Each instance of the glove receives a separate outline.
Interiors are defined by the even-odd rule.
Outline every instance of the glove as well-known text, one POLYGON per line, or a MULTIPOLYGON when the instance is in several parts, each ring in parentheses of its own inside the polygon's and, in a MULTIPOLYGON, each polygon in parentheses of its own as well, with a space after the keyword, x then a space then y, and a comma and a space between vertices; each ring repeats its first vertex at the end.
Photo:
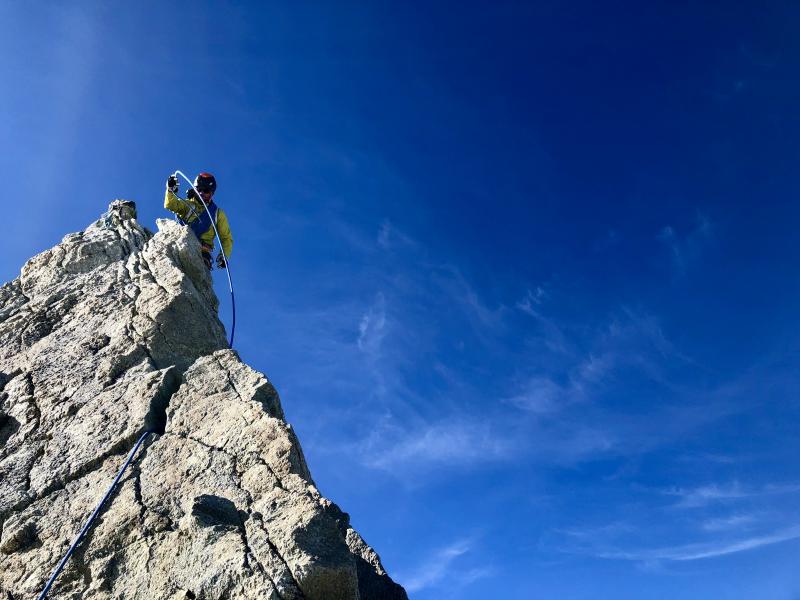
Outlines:
POLYGON ((174 193, 177 193, 179 186, 178 178, 174 175, 170 175, 166 183, 168 190, 174 193))
POLYGON ((216 260, 217 267, 221 269, 223 268, 227 268, 226 260, 223 254, 219 253, 216 260))
POLYGON ((213 267, 212 255, 213 247, 205 243, 201 242, 201 247, 202 257, 205 264, 208 270, 211 271, 213 267))

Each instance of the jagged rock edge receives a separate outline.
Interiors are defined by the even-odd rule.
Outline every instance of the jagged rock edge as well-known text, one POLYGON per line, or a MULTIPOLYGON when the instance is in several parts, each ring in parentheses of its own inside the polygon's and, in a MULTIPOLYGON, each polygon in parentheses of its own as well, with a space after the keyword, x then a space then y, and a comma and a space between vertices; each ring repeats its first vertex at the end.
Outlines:
MULTIPOLYGON (((129 340, 134 349, 121 357, 121 363, 109 371, 110 378, 104 382, 97 394, 103 393, 114 387, 131 369, 142 363, 135 359, 146 359, 148 366, 157 371, 165 371, 159 393, 151 397, 142 427, 163 430, 167 420, 168 409, 184 382, 186 372, 196 363, 214 354, 210 352, 196 356, 193 362, 180 369, 176 366, 159 369, 159 362, 150 351, 156 339, 178 355, 157 317, 160 312, 153 315, 139 311, 137 299, 143 290, 138 282, 150 280, 167 299, 176 297, 159 280, 157 270, 152 268, 145 255, 146 247, 153 239, 154 235, 148 232, 143 236, 135 232, 144 242, 143 247, 135 248, 117 231, 113 230, 124 249, 123 255, 113 259, 122 263, 122 273, 118 272, 117 283, 132 285, 137 292, 125 306, 131 311, 132 320, 125 323, 124 337, 129 340), (148 328, 150 335, 136 326, 135 317, 145 318, 155 326, 148 328), (127 276, 120 282, 119 276, 123 273, 127 276)), ((16 300, 8 311, 1 311, 0 323, 26 310, 33 316, 46 307, 48 313, 55 307, 60 314, 52 328, 30 343, 22 339, 26 330, 19 332, 18 338, 19 350, 26 353, 36 345, 55 333, 62 324, 63 318, 75 307, 77 292, 73 291, 59 299, 45 294, 45 302, 40 302, 41 294, 28 296, 21 278, 1 287, 11 289, 16 300)), ((80 480, 103 465, 110 459, 123 456, 129 452, 143 429, 138 428, 74 471, 34 496, 29 496, 6 511, 0 518, 0 536, 10 514, 20 511, 65 489, 70 483, 80 480)), ((282 414, 273 416, 268 409, 267 400, 258 398, 260 390, 277 395, 265 377, 264 382, 256 387, 250 399, 260 402, 262 410, 267 416, 279 419, 286 427, 293 447, 297 448, 302 469, 307 476, 307 484, 314 486, 299 441, 282 414)), ((124 478, 115 491, 115 496, 129 480, 133 480, 134 497, 139 508, 140 527, 145 512, 151 509, 145 502, 141 492, 141 468, 135 463, 135 469, 124 478)), ((245 554, 251 556, 263 575, 270 580, 277 595, 282 596, 279 585, 274 581, 251 548, 244 517, 240 525, 245 554)), ((302 597, 301 588, 289 564, 269 535, 263 530, 269 549, 282 562, 298 593, 302 597)), ((141 537, 103 556, 113 556, 138 543, 146 543, 151 551, 153 538, 157 538, 164 533, 160 530, 147 535, 142 526, 141 537)), ((180 265, 185 274, 194 282, 185 265, 185 257, 171 244, 165 244, 165 248, 174 262, 180 265)), ((237 457, 220 448, 206 444, 194 438, 172 432, 168 434, 203 445, 211 452, 227 454, 236 465, 237 457)), ((246 400, 231 377, 231 372, 215 357, 220 369, 226 374, 229 386, 239 399, 246 400)), ((247 497, 247 518, 255 518, 259 514, 253 512, 253 497, 247 489, 237 484, 237 488, 247 497)), ((23 373, 18 370, 8 374, 0 373, 0 394, 8 383, 23 373)), ((258 463, 264 466, 282 489, 288 491, 285 485, 271 465, 259 458, 258 463)), ((59 246, 54 249, 58 259, 58 265, 63 267, 69 253, 59 246)), ((38 438, 43 443, 30 464, 35 464, 46 451, 46 439, 38 438)), ((351 547, 351 552, 358 568, 365 558, 351 547)), ((78 563, 91 542, 91 532, 82 546, 78 563)), ((347 539, 349 519, 340 524, 341 534, 347 539)), ((143 459, 154 440, 142 447, 139 460, 143 459)), ((84 264, 79 264, 72 275, 86 273, 84 264)), ((196 309, 195 298, 188 293, 184 299, 196 309)), ((74 242, 76 237, 84 238, 82 233, 64 238, 74 242)), ((49 282, 54 288, 64 277, 49 282)), ((100 297, 110 292, 111 287, 102 294, 94 294, 100 297)), ((34 385, 31 375, 27 374, 30 384, 34 385)), ((172 305, 168 302, 164 310, 169 310, 172 305)), ((148 552, 148 565, 153 553, 148 552)), ((274 404, 280 410, 280 400, 274 404)), ((93 350, 95 354, 105 346, 93 350)), ((385 575, 381 568, 377 575, 385 575)), ((31 490, 29 479, 27 491, 31 490)), ((36 405, 35 393, 32 400, 36 405)), ((236 472, 241 475, 237 465, 236 472)))

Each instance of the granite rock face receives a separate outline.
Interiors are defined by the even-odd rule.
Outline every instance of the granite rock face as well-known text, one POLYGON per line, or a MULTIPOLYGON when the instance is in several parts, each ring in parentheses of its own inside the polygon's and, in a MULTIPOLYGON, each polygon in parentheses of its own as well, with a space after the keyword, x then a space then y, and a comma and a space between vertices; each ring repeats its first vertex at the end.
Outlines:
POLYGON ((0 600, 34 599, 108 487, 138 438, 147 430, 159 432, 150 436, 91 530, 69 562, 47 597, 78 599, 132 598, 151 599, 404 599, 407 594, 387 576, 377 555, 349 524, 349 516, 317 491, 291 425, 286 424, 278 395, 265 376, 246 366, 228 346, 224 329, 217 316, 218 304, 194 234, 172 221, 160 220, 155 236, 136 222, 134 204, 116 200, 96 223, 27 262, 19 278, 0 287, 0 600))

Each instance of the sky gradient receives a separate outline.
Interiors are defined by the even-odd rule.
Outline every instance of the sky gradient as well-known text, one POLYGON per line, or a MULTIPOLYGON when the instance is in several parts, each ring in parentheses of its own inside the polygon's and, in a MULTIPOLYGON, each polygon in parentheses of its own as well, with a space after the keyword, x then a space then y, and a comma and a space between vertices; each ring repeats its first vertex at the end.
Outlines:
MULTIPOLYGON (((94 221, 115 197, 136 200, 145 227, 170 216, 162 208, 164 181, 173 170, 213 172, 235 239, 231 263, 237 298, 236 348, 244 360, 274 381, 322 493, 339 504, 413 599, 749 598, 795 600, 800 596, 799 378, 798 163, 800 156, 800 5, 787 3, 578 2, 532 3, 153 3, 0 3, 0 143, 4 231, 0 239, 0 281, 12 280, 27 259, 94 221)), ((231 325, 226 277, 215 271, 222 321, 231 325)))

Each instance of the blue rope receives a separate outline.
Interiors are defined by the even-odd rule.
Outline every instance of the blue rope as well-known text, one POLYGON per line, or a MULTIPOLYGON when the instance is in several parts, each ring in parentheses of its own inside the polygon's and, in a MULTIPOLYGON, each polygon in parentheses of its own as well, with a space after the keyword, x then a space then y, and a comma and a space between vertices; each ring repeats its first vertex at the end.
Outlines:
POLYGON ((156 432, 146 431, 139 439, 131 451, 125 463, 122 467, 103 498, 94 511, 70 547, 66 554, 59 563, 37 600, 43 600, 70 557, 91 527, 102 508, 111 495, 115 487, 129 465, 133 460, 138 449, 149 435, 156 432))
POLYGON ((233 344, 236 321, 236 316, 235 299, 229 261, 221 242, 221 238, 217 229, 214 218, 211 214, 209 209, 199 192, 188 177, 180 170, 176 170, 174 175, 180 175, 191 187, 195 192, 198 198, 203 205, 210 219, 222 254, 225 260, 227 278, 228 279, 232 305, 232 325, 231 334, 228 347, 233 348, 233 344))

